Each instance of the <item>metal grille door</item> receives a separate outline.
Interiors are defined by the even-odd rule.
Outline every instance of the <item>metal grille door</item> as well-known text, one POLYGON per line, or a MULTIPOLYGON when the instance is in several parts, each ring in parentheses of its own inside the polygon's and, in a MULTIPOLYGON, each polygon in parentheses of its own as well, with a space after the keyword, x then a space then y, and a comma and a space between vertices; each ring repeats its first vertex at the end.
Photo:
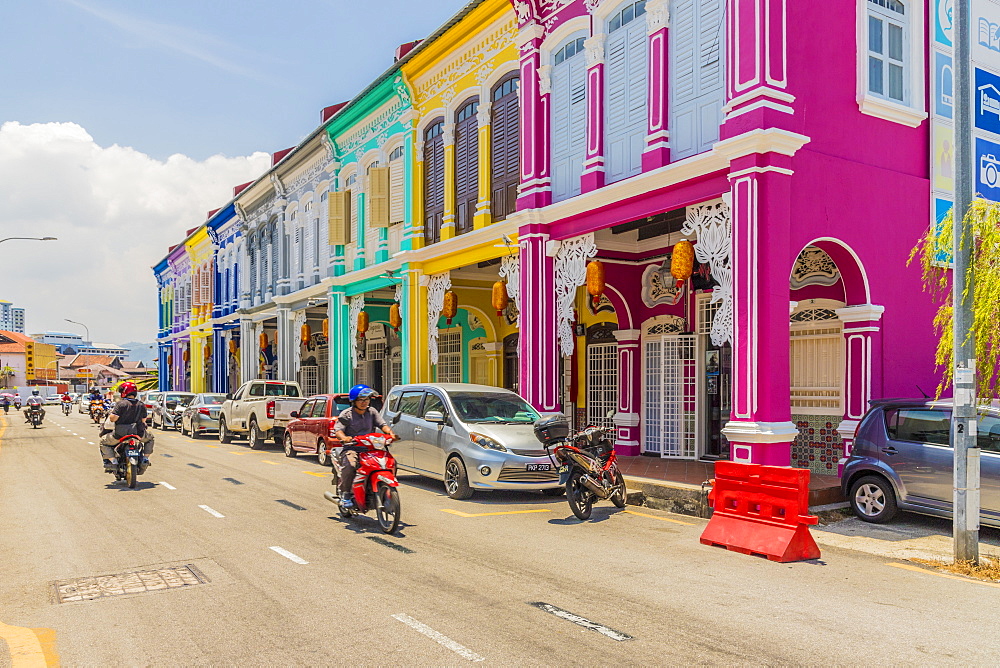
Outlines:
POLYGON ((311 396, 320 393, 319 382, 319 369, 315 366, 307 366, 301 368, 299 372, 299 383, 305 396, 311 396))
POLYGON ((454 331, 442 331, 439 336, 438 346, 439 354, 436 379, 440 383, 448 382, 457 383, 462 382, 462 335, 460 330, 454 331))
POLYGON ((617 412, 618 384, 617 343, 591 344, 587 346, 587 422, 591 425, 613 428, 615 422, 607 415, 617 412))
POLYGON ((644 450, 668 458, 694 458, 696 454, 696 382, 695 335, 667 335, 663 336, 647 336, 644 345, 645 379, 643 433, 644 450))

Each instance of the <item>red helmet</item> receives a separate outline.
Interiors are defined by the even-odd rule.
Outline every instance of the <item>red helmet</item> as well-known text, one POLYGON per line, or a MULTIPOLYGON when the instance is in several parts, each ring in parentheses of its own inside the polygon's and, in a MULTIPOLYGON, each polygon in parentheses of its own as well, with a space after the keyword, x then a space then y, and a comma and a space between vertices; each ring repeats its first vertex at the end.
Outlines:
POLYGON ((130 382, 123 382, 119 387, 119 392, 122 397, 127 397, 138 393, 137 387, 134 383, 130 382))

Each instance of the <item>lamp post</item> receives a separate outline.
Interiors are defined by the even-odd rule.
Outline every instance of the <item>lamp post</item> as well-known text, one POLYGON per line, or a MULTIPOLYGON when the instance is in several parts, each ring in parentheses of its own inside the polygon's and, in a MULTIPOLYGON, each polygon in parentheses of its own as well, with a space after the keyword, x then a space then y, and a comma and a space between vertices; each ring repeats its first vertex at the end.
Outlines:
POLYGON ((0 243, 11 240, 30 240, 47 241, 58 240, 54 237, 43 237, 39 238, 35 237, 7 237, 9 238, 0 239, 0 243))
POLYGON ((65 321, 82 326, 85 330, 87 339, 87 343, 92 343, 89 334, 89 328, 84 324, 80 322, 75 321, 68 319, 64 319, 65 321))

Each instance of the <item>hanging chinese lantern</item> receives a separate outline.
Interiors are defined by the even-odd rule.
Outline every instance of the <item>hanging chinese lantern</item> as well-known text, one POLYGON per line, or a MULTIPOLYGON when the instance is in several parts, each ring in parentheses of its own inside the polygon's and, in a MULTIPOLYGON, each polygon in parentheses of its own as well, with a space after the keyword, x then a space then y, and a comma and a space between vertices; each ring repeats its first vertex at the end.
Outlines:
POLYGON ((358 313, 357 322, 357 330, 362 339, 366 336, 365 335, 369 328, 370 322, 369 315, 363 310, 358 313))
POLYGON ((693 246, 690 241, 684 240, 680 240, 674 247, 671 260, 671 276, 676 279, 676 288, 680 289, 684 282, 691 277, 693 271, 694 259, 694 251, 693 246))
POLYGON ((586 288, 588 293, 592 298, 593 307, 596 309, 604 292, 606 287, 604 266, 600 261, 595 259, 588 263, 586 270, 586 288))
POLYGON ((259 336, 259 347, 262 351, 268 347, 268 338, 266 332, 262 332, 259 336))
POLYGON ((302 323, 300 330, 300 337, 302 345, 306 345, 311 339, 312 334, 311 329, 308 323, 302 323))
POLYGON ((324 339, 329 339, 329 319, 327 318, 322 321, 322 332, 324 339))
POLYGON ((234 355, 236 353, 237 349, 237 345, 235 340, 231 338, 228 342, 228 347, 229 353, 234 355))
POLYGON ((402 324, 401 309, 399 303, 394 303, 390 306, 389 313, 389 322, 396 332, 398 332, 402 324))
POLYGON ((207 361, 211 359, 212 352, 210 347, 206 345, 203 350, 203 356, 205 361, 207 361))
POLYGON ((169 353, 167 357, 167 362, 168 366, 172 366, 173 364, 173 354, 169 353))
POLYGON ((496 311, 499 318, 502 314, 503 310, 506 309, 509 303, 509 296, 506 287, 506 283, 502 281, 498 281, 493 284, 492 293, 492 306, 496 311))
POLYGON ((190 353, 189 349, 185 348, 183 351, 182 355, 182 359, 184 363, 188 363, 190 360, 190 353))
POLYGON ((452 319, 457 315, 458 305, 458 301, 457 296, 454 291, 448 290, 444 295, 441 315, 446 318, 446 322, 449 327, 452 323, 452 319))

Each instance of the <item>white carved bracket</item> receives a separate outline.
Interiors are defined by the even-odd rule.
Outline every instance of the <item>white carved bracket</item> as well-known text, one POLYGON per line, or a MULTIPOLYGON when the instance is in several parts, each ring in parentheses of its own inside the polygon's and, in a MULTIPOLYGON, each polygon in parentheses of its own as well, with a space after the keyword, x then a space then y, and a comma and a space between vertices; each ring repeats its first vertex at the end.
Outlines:
POLYGON ((521 310, 520 296, 520 255, 510 255, 502 258, 498 273, 501 278, 506 278, 506 287, 508 295, 514 304, 516 310, 519 314, 521 310))
POLYGON ((358 331, 357 327, 358 321, 358 316, 365 306, 365 300, 363 295, 358 295, 349 299, 349 313, 348 318, 351 368, 356 369, 358 365, 358 331))
POLYGON ((428 326, 430 361, 431 365, 438 364, 438 322, 443 309, 444 295, 452 286, 449 271, 445 273, 429 276, 427 284, 428 294, 428 326))
POLYGON ((307 316, 305 310, 301 310, 294 313, 293 329, 291 335, 292 340, 298 342, 290 348, 293 352, 294 368, 298 370, 301 366, 301 359, 302 343, 299 339, 302 327, 307 321, 307 316))
POLYGON ((554 263, 557 323, 557 334, 562 355, 567 357, 572 355, 575 343, 573 329, 573 310, 577 288, 586 283, 586 262, 597 254, 597 249, 594 239, 594 233, 562 241, 555 254, 554 263))
POLYGON ((687 219, 681 230, 685 235, 697 235, 697 241, 694 245, 695 255, 699 262, 709 264, 712 276, 719 285, 713 289, 711 303, 719 302, 720 306, 714 318, 711 336, 713 344, 720 346, 733 340, 734 317, 732 299, 733 292, 731 259, 732 253, 732 236, 730 207, 725 200, 719 200, 714 202, 687 207, 687 219))

